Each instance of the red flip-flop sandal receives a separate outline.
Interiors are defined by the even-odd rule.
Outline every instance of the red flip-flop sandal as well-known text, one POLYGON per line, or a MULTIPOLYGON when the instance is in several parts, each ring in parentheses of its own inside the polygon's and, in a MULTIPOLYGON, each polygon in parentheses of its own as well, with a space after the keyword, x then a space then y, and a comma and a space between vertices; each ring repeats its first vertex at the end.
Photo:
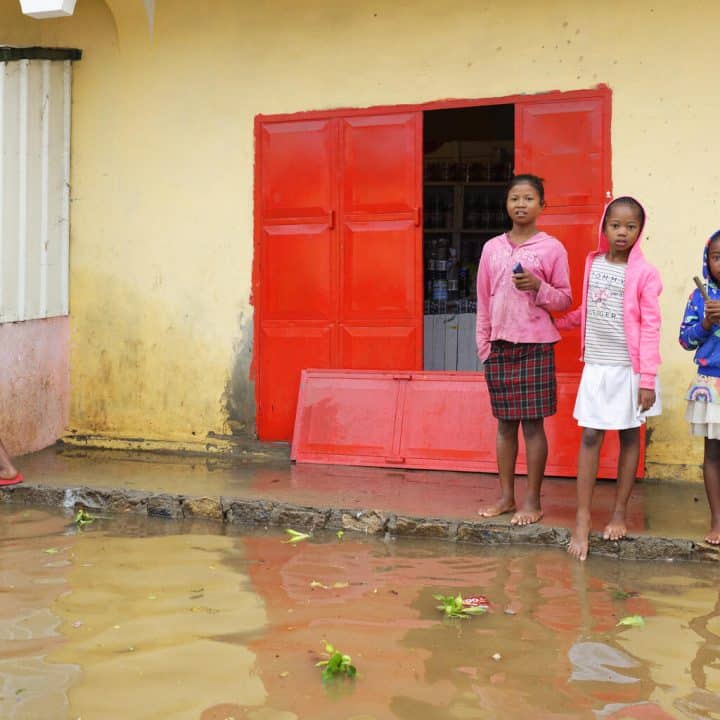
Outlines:
POLYGON ((14 485, 17 484, 22 483, 23 479, 23 475, 18 472, 16 475, 10 478, 0 478, 0 486, 14 485))

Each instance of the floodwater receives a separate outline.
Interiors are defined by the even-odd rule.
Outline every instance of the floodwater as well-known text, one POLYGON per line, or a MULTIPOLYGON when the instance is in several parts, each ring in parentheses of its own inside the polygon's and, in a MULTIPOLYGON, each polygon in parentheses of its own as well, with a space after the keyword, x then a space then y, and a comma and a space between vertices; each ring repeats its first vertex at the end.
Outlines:
POLYGON ((715 565, 643 564, 592 558, 582 566, 560 550, 502 549, 413 540, 395 541, 329 533, 290 545, 281 531, 253 532, 146 518, 102 518, 78 531, 69 515, 44 509, 0 507, 0 718, 8 719, 135 720, 156 719, 247 720, 421 720, 606 718, 632 720, 720 718, 720 585, 715 565), (452 595, 486 594, 491 604, 489 613, 463 620, 443 620, 432 594, 452 595), (323 682, 316 666, 325 639, 352 657, 359 675, 323 682), (617 625, 621 618, 640 615, 645 626, 617 625))

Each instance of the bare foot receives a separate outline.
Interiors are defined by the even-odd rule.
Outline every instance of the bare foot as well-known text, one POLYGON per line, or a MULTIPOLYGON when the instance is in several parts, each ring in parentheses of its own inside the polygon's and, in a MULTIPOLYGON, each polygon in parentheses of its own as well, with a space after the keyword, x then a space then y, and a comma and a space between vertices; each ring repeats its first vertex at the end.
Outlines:
POLYGON ((603 532, 603 538, 606 540, 616 541, 625 538, 627 534, 627 530, 624 513, 615 512, 603 532))
POLYGON ((515 505, 513 500, 507 500, 501 499, 498 501, 490 505, 482 507, 477 511, 479 516, 489 518, 494 517, 515 511, 515 505))
POLYGON ((585 561, 588 553, 588 541, 590 525, 590 518, 578 517, 576 521, 576 526, 570 542, 566 551, 572 556, 581 561, 585 561))
POLYGON ((720 545, 720 521, 712 524, 711 528, 708 533, 705 537, 705 542, 714 545, 720 545))
POLYGON ((523 526, 538 522, 543 516, 542 510, 538 507, 529 507, 525 506, 513 515, 510 522, 514 525, 523 526))

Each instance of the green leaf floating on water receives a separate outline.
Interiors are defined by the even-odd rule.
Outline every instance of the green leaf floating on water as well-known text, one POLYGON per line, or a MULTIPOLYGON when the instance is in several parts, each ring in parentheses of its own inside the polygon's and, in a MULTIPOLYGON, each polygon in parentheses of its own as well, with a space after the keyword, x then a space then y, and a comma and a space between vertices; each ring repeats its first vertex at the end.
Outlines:
POLYGON ((75 515, 74 520, 75 525, 79 528, 92 523, 95 519, 91 514, 80 508, 75 515))
POLYGON ((294 544, 305 540, 310 538, 312 536, 310 534, 297 531, 289 528, 284 531, 289 535, 289 538, 283 542, 285 543, 294 544))
POLYGON ((325 654, 329 659, 317 662, 316 667, 322 667, 322 680, 329 680, 339 675, 344 675, 350 678, 354 678, 357 673, 356 667, 352 664, 352 660, 350 656, 342 653, 336 649, 329 643, 325 642, 325 654))
POLYGON ((615 626, 618 626, 643 627, 645 623, 644 618, 639 615, 633 615, 621 618, 615 626))
POLYGON ((473 615, 484 614, 488 609, 487 597, 481 596, 471 599, 463 599, 462 595, 452 596, 445 596, 440 594, 436 594, 432 596, 442 604, 436 606, 436 608, 444 613, 445 617, 452 618, 466 618, 473 615))

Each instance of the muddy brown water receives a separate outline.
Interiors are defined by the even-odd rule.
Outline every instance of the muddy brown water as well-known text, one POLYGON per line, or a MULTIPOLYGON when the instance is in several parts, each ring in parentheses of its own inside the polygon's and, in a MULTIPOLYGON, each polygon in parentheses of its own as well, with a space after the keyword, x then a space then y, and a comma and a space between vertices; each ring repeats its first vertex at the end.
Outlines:
POLYGON ((291 545, 281 531, 256 532, 144 518, 100 518, 79 532, 66 514, 45 509, 0 507, 0 719, 169 720, 389 720, 610 718, 614 719, 720 718, 720 583, 714 566, 620 562, 593 558, 581 566, 560 550, 504 549, 415 541, 386 541, 347 534, 340 538, 330 533, 291 545), (485 594, 491 603, 489 613, 466 620, 443 620, 432 594, 485 594), (325 639, 350 656, 359 671, 356 679, 323 682, 316 667, 325 639), (616 625, 623 617, 642 616, 645 626, 616 625))

